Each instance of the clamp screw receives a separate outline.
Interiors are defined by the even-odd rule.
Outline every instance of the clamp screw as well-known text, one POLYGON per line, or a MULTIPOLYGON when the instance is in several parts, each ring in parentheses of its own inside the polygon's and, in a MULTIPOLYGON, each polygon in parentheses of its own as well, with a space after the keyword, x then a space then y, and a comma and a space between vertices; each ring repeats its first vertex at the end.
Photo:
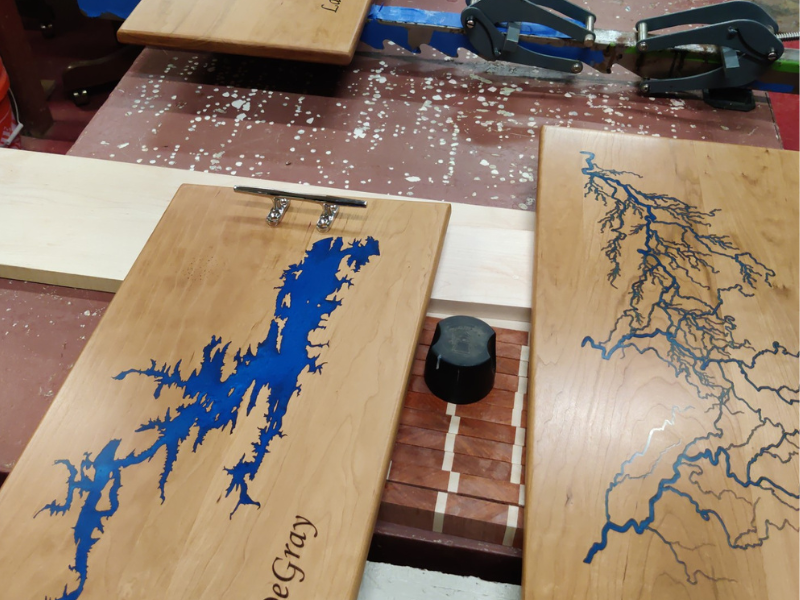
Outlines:
POLYGON ((500 57, 502 53, 501 49, 495 48, 493 50, 494 57, 500 57))
POLYGON ((777 53, 774 48, 770 48, 768 54, 767 53, 767 58, 769 61, 773 61, 777 60, 778 56, 777 53))
POLYGON ((648 46, 646 42, 644 41, 640 41, 637 45, 637 49, 639 52, 643 52, 647 51, 648 46))
POLYGON ((471 17, 467 19, 465 24, 467 29, 473 29, 475 26, 475 19, 471 17))
POLYGON ((572 73, 576 74, 581 72, 583 68, 582 64, 578 62, 574 63, 571 68, 572 73))
POLYGON ((643 93, 647 93, 650 91, 650 87, 648 83, 645 82, 640 85, 640 89, 643 93))
POLYGON ((735 37, 738 33, 738 29, 732 26, 729 26, 727 30, 728 37, 731 38, 735 37))

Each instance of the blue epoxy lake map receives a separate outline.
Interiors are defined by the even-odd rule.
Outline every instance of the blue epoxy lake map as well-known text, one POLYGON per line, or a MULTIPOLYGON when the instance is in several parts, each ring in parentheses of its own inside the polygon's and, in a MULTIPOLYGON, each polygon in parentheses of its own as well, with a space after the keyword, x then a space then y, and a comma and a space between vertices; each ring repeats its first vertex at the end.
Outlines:
POLYGON ((798 530, 800 506, 797 471, 800 436, 798 425, 797 341, 788 327, 787 337, 757 346, 740 333, 737 319, 746 315, 731 313, 733 300, 770 292, 777 274, 769 265, 715 230, 716 209, 705 211, 669 194, 645 191, 640 174, 603 168, 593 152, 582 152, 585 200, 603 205, 598 227, 604 238, 603 256, 609 265, 605 283, 626 296, 623 310, 617 315, 612 330, 603 336, 585 336, 581 352, 595 352, 610 363, 643 354, 655 358, 664 366, 662 375, 686 383, 696 399, 691 406, 675 404, 670 417, 638 441, 639 447, 623 462, 605 490, 605 520, 585 534, 585 563, 591 564, 622 536, 652 536, 667 548, 687 583, 737 581, 739 575, 710 560, 706 551, 743 553, 768 543, 772 535, 798 530), (663 516, 680 508, 683 532, 663 516), (708 531, 716 532, 713 542, 701 537, 708 531), (627 277, 634 261, 638 261, 634 278, 627 277), (784 380, 776 382, 771 372, 784 373, 784 380), (637 497, 635 506, 625 499, 637 497))
POLYGON ((136 509, 121 505, 120 494, 128 470, 153 460, 163 463, 158 480, 153 482, 153 501, 164 501, 169 491, 169 482, 181 448, 188 443, 193 453, 202 452, 204 442, 209 435, 232 435, 240 419, 254 418, 263 420, 256 439, 252 440, 250 453, 241 457, 235 464, 220 465, 229 478, 225 496, 233 496, 237 502, 229 518, 235 518, 237 512, 251 506, 252 511, 261 508, 260 499, 251 496, 248 487, 261 470, 269 468, 268 455, 284 435, 283 420, 292 399, 302 402, 301 375, 308 373, 323 375, 324 363, 318 354, 328 343, 313 344, 308 337, 324 330, 346 298, 347 289, 357 285, 359 273, 380 255, 378 240, 370 238, 348 242, 336 236, 315 242, 297 263, 287 267, 281 275, 272 320, 266 337, 253 347, 234 348, 219 335, 212 334, 202 351, 202 362, 196 370, 186 374, 179 359, 175 364, 161 364, 153 357, 146 366, 134 366, 113 376, 118 380, 144 376, 154 383, 153 398, 158 399, 166 387, 179 391, 185 402, 154 416, 129 434, 143 433, 147 443, 128 454, 118 454, 121 439, 110 439, 100 450, 87 450, 78 464, 65 459, 56 462, 66 473, 65 497, 45 504, 36 517, 74 518, 74 561, 68 568, 75 576, 73 581, 66 581, 58 600, 78 600, 92 576, 92 549, 100 539, 108 523, 118 512, 136 509), (256 405, 262 391, 269 391, 266 406, 256 405), (233 369, 223 370, 232 361, 233 369))

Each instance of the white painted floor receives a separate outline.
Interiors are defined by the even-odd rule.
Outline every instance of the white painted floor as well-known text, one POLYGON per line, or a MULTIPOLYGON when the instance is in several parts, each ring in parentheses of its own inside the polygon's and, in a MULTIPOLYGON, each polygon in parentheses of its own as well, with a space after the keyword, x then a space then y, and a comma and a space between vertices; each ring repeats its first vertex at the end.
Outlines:
POLYGON ((473 577, 464 577, 367 561, 358 600, 521 600, 521 587, 517 585, 489 582, 473 577))

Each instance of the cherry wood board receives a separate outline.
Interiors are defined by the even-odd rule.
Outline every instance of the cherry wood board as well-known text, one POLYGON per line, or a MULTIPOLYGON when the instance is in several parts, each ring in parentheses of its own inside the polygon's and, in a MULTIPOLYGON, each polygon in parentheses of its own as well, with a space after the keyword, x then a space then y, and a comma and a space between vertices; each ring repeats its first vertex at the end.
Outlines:
POLYGON ((279 227, 268 227, 263 218, 270 199, 233 193, 231 188, 183 186, 173 199, 11 475, 0 490, 0 572, 5 598, 144 598, 356 598, 382 491, 406 386, 449 215, 449 204, 372 200, 365 212, 344 208, 328 233, 315 230, 319 207, 294 203, 279 227))
POLYGON ((370 3, 368 0, 302 0, 291 2, 280 0, 230 0, 223 2, 212 0, 141 0, 119 30, 118 39, 124 43, 170 47, 183 49, 317 62, 344 65, 352 60, 370 3))
POLYGON ((532 331, 529 431, 523 585, 525 599, 662 600, 720 598, 778 600, 798 597, 798 266, 798 155, 792 152, 545 127, 541 141, 532 331))

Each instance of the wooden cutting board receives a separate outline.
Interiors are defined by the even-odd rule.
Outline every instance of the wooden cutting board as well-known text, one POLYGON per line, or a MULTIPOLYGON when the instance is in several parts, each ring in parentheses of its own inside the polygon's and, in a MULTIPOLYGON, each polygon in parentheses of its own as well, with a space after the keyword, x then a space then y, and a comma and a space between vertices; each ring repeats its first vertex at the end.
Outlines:
POLYGON ((709 598, 779 600, 798 597, 798 304, 798 155, 792 152, 546 128, 541 139, 530 394, 534 408, 530 413, 525 534, 524 597, 532 600, 563 598, 601 600, 709 598))
POLYGON ((298 60, 345 65, 352 60, 370 3, 368 0, 302 0, 291 2, 280 0, 141 0, 117 33, 119 40, 124 43, 161 46, 192 50, 298 60))
POLYGON ((449 204, 370 200, 367 210, 343 209, 329 233, 315 230, 319 207, 295 201, 281 225, 270 228, 263 220, 271 203, 267 199, 234 193, 230 188, 183 186, 175 196, 13 472, 0 491, 0 573, 5 597, 19 599, 176 599, 356 598, 416 344, 449 215, 449 204))

